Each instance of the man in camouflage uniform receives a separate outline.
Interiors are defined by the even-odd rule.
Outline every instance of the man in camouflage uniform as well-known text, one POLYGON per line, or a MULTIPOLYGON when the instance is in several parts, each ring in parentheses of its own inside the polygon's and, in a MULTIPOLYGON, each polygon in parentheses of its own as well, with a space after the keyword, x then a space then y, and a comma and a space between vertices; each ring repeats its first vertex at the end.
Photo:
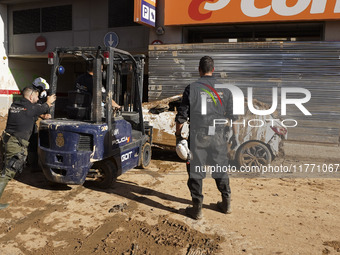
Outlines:
MULTIPOLYGON (((39 91, 32 87, 27 87, 22 91, 23 99, 13 103, 9 109, 6 128, 1 137, 2 141, 1 145, 1 149, 3 157, 3 168, 0 175, 0 199, 8 182, 13 179, 17 172, 21 172, 24 166, 26 160, 27 154, 28 141, 32 133, 35 121, 38 116, 47 112, 56 99, 56 95, 49 96, 45 104, 37 104, 39 97, 39 91)), ((0 204, 0 210, 6 208, 9 204, 0 204)))

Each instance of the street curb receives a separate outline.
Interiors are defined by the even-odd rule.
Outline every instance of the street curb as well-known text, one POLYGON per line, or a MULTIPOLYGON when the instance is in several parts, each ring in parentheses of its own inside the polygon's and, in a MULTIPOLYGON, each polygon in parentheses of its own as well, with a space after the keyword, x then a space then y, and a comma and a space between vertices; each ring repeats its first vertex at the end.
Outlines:
POLYGON ((322 160, 329 161, 329 160, 334 161, 337 163, 340 163, 340 147, 336 144, 326 144, 312 143, 308 143, 289 141, 285 141, 283 146, 285 154, 285 157, 299 158, 305 158, 322 160))

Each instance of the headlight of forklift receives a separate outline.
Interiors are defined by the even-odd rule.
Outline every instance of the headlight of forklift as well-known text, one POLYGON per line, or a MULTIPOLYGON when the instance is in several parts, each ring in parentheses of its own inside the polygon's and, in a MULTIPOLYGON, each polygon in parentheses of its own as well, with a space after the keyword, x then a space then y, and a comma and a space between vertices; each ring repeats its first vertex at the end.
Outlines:
POLYGON ((108 51, 104 51, 106 52, 103 52, 103 63, 104 65, 108 65, 109 63, 109 59, 110 53, 108 51))
POLYGON ((54 53, 53 52, 49 52, 48 55, 48 63, 49 65, 53 65, 54 63, 54 53))

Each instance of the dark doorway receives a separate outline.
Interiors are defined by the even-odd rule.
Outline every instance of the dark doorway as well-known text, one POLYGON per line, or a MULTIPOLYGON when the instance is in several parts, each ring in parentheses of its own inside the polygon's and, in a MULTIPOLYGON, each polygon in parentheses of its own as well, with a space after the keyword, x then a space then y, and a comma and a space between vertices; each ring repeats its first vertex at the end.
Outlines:
POLYGON ((238 24, 222 26, 211 26, 189 27, 184 28, 184 35, 188 42, 191 43, 238 42, 255 42, 278 41, 319 41, 323 40, 324 23, 277 23, 275 24, 238 24))

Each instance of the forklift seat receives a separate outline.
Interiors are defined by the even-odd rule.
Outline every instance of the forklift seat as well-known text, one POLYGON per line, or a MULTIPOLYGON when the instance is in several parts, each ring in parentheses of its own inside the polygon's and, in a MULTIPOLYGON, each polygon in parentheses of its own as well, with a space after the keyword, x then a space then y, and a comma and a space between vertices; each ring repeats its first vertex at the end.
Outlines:
POLYGON ((122 116, 126 121, 131 122, 138 124, 139 122, 139 113, 137 112, 122 111, 122 116))
POLYGON ((71 119, 80 120, 90 120, 91 116, 91 95, 89 92, 85 92, 77 90, 78 91, 69 91, 68 94, 68 104, 66 108, 67 108, 67 118, 71 119))

